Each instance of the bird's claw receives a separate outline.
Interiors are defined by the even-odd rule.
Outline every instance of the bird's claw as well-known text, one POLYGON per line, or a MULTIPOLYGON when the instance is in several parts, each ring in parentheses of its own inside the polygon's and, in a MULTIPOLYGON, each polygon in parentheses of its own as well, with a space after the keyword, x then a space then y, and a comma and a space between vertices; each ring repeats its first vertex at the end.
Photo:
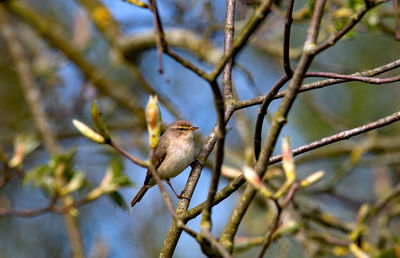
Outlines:
POLYGON ((202 165, 202 162, 200 160, 196 159, 189 165, 193 168, 194 168, 194 166, 198 165, 202 165))
POLYGON ((178 197, 177 195, 178 200, 179 199, 186 199, 188 202, 189 200, 187 197, 183 196, 184 192, 183 190, 178 197))

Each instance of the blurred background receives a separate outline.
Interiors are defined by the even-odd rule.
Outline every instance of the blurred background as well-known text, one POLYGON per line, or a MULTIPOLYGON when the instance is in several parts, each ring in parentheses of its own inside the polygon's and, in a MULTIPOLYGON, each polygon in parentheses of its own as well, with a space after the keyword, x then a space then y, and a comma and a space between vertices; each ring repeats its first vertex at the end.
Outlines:
MULTIPOLYGON (((121 0, 106 1, 92 0, 60 1, 7 1, 0 3, 1 28, 0 45, 0 145, 5 158, 12 159, 17 139, 37 147, 14 170, 1 163, 0 176, 15 174, 0 187, 0 208, 21 210, 45 207, 52 197, 46 189, 49 177, 40 177, 43 166, 51 167, 56 156, 69 150, 76 150, 69 161, 71 176, 81 171, 85 179, 82 189, 70 193, 76 199, 99 184, 111 163, 123 165, 122 174, 127 176, 132 184, 117 190, 128 204, 142 184, 146 170, 133 164, 106 146, 97 144, 81 136, 72 124, 72 119, 77 119, 93 127, 90 115, 91 104, 96 99, 106 124, 116 143, 142 159, 148 158, 148 141, 143 111, 149 96, 157 93, 161 102, 162 120, 166 125, 181 117, 200 127, 196 145, 198 149, 217 121, 212 93, 206 82, 164 54, 164 75, 157 72, 159 64, 153 31, 153 17, 150 11, 121 0), (36 130, 35 108, 41 107, 54 135, 55 143, 45 143, 36 130), (38 93, 40 99, 26 100, 38 93)), ((293 214, 288 211, 286 220, 301 221, 302 227, 297 234, 281 237, 266 253, 271 257, 321 257, 348 256, 349 252, 335 244, 326 243, 310 236, 315 230, 330 235, 345 236, 347 227, 355 223, 358 210, 363 203, 373 203, 399 183, 400 167, 400 124, 393 125, 296 157, 298 179, 318 170, 325 170, 325 178, 309 190, 297 193, 293 214), (333 221, 340 223, 339 229, 325 225, 333 221), (321 222, 318 213, 334 219, 321 222)), ((107 194, 94 201, 79 207, 75 216, 87 257, 157 257, 172 220, 158 189, 153 188, 134 209, 122 209, 107 194)), ((371 85, 360 82, 351 82, 303 93, 298 96, 281 135, 289 137, 293 148, 336 133, 374 121, 399 110, 400 84, 371 85)), ((225 1, 175 0, 157 1, 169 45, 181 55, 209 72, 223 53, 225 1)), ((311 70, 348 74, 372 69, 399 59, 400 45, 395 39, 395 13, 389 1, 374 9, 363 18, 362 22, 343 39, 315 59, 311 70)), ((248 44, 238 55, 233 72, 233 83, 237 98, 243 100, 266 94, 283 73, 281 52, 286 1, 276 1, 272 11, 248 44)), ((67 216, 52 213, 27 218, 14 216, 0 217, 0 257, 71 257, 67 216)), ((236 112, 230 121, 226 140, 224 164, 239 170, 252 156, 254 127, 258 105, 236 112)), ((400 205, 399 201, 385 211, 385 219, 373 221, 366 237, 371 252, 398 247, 400 227, 400 205)), ((261 198, 252 203, 237 235, 244 238, 265 235, 274 215, 269 203, 261 198)), ((328 1, 319 40, 324 40, 344 24, 364 1, 328 1)), ((300 56, 313 2, 296 1, 291 41, 291 54, 293 67, 300 56)), ((240 195, 241 189, 213 209, 213 234, 219 236, 240 195)), ((183 232, 173 257, 204 257, 197 243, 183 232)), ((238 34, 253 13, 258 1, 237 1, 235 29, 238 34)), ((194 207, 206 199, 211 173, 209 168, 204 168, 190 206, 194 207)), ((190 168, 171 181, 178 193, 184 188, 190 168)), ((281 101, 276 99, 269 108, 263 132, 268 132, 270 117, 281 101)), ((254 256, 260 251, 256 247, 237 253, 237 257, 254 256)), ((188 222, 189 227, 199 231, 200 218, 188 222)), ((282 175, 271 180, 272 187, 282 181, 282 175)), ((230 181, 229 177, 220 180, 220 189, 230 181)), ((280 140, 274 154, 280 153, 280 140)), ((174 205, 179 201, 171 194, 174 205)), ((387 74, 392 76, 399 73, 395 71, 387 74)), ((317 80, 306 78, 305 83, 317 80)))

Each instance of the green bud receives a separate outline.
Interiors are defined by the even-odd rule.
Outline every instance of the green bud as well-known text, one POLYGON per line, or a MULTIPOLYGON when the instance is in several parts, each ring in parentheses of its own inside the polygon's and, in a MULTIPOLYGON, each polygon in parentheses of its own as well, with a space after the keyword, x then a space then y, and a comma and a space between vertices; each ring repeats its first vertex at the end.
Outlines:
POLYGON ((159 137, 161 132, 161 114, 159 106, 158 98, 155 94, 155 96, 150 96, 146 109, 145 113, 146 115, 147 125, 149 136, 149 142, 150 148, 154 149, 158 144, 159 137))
POLYGON ((83 123, 77 120, 73 119, 73 123, 76 128, 85 136, 90 139, 98 143, 105 143, 105 138, 97 133, 89 127, 83 123))
POLYGON ((305 178, 306 179, 301 180, 300 185, 302 187, 306 187, 315 183, 321 179, 324 175, 324 171, 318 171, 314 173, 305 178))
POLYGON ((111 139, 110 138, 109 132, 108 132, 102 119, 100 113, 98 109, 97 102, 95 101, 93 101, 91 112, 92 119, 95 125, 101 136, 102 136, 107 140, 111 139))
POLYGON ((350 244, 349 248, 350 250, 356 258, 367 258, 371 257, 367 254, 360 248, 354 243, 350 244))

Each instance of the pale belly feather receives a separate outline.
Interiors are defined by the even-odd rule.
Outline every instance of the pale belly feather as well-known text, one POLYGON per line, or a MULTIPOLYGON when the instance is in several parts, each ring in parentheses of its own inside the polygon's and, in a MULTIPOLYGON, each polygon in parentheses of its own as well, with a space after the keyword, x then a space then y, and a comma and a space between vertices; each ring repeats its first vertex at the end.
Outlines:
POLYGON ((194 158, 194 149, 193 145, 189 144, 179 144, 175 143, 170 146, 168 152, 167 150, 168 155, 166 158, 157 169, 158 173, 162 179, 171 178, 175 177, 180 173, 187 167, 188 167, 194 158))

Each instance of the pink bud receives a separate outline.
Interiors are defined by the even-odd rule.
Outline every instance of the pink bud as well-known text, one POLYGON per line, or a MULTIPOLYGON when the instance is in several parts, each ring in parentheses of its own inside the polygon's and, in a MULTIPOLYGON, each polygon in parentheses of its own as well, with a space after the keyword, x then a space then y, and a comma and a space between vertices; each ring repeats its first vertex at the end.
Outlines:
POLYGON ((243 170, 244 176, 249 183, 254 187, 257 189, 261 188, 262 187, 262 183, 260 178, 257 174, 251 167, 245 166, 244 166, 243 170))
POLYGON ((283 138, 282 147, 282 164, 287 180, 287 181, 291 182, 295 181, 296 176, 295 173, 295 167, 293 159, 292 151, 291 151, 289 142, 288 138, 283 138))

